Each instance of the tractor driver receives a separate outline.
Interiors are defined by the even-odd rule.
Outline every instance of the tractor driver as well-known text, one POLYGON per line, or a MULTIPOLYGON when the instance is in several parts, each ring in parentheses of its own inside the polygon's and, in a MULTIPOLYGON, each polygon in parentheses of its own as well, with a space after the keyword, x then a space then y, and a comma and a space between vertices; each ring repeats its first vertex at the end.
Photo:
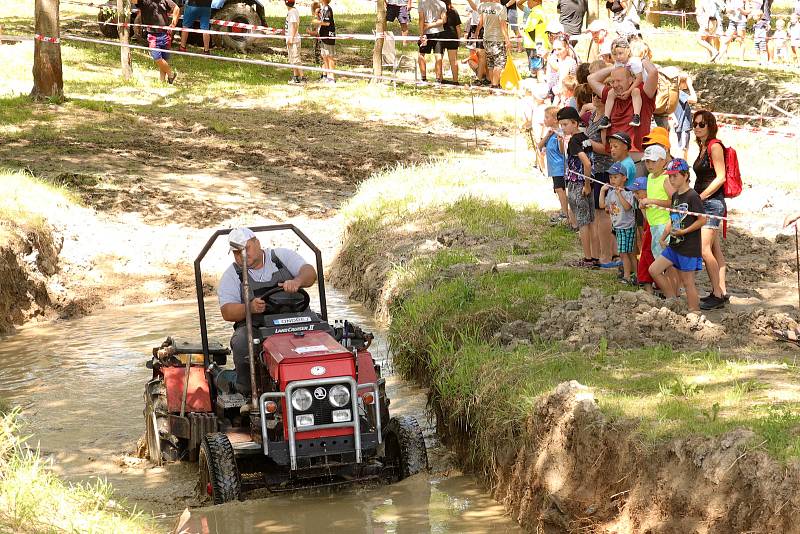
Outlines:
MULTIPOLYGON (((280 286, 286 293, 296 293, 299 289, 313 285, 317 278, 317 272, 297 253, 286 248, 263 249, 254 232, 247 228, 238 228, 229 233, 229 243, 246 243, 250 292, 249 306, 252 314, 264 313, 267 303, 259 298, 253 298, 253 292, 258 289, 280 286)), ((218 293, 220 308, 223 319, 234 323, 234 333, 230 342, 237 376, 235 389, 249 400, 251 387, 245 312, 242 296, 242 252, 231 246, 235 260, 224 272, 219 282, 218 293)))

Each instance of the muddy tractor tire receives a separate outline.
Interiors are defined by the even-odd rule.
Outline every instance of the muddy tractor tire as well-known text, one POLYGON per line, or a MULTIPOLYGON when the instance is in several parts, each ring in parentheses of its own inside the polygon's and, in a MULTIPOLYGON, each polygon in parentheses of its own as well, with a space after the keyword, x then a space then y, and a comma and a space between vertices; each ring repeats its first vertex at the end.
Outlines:
POLYGON ((144 409, 146 456, 150 461, 159 466, 166 462, 173 462, 178 460, 183 456, 185 447, 181 440, 169 432, 168 408, 166 394, 166 388, 162 380, 156 379, 146 385, 144 397, 145 401, 144 409))
MULTIPOLYGON (((217 11, 215 17, 216 19, 248 24, 253 25, 261 25, 262 21, 254 8, 246 3, 229 1, 224 7, 217 11)), ((245 30, 229 27, 221 26, 213 29, 228 33, 226 35, 214 35, 215 45, 243 52, 252 47, 256 40, 256 37, 247 37, 237 36, 237 34, 246 33, 255 33, 251 30, 245 30)))
POLYGON ((386 460, 389 465, 394 467, 395 476, 396 480, 401 480, 428 469, 428 457, 422 431, 416 419, 410 416, 391 417, 387 426, 384 443, 386 460))
POLYGON ((116 25, 104 24, 107 22, 117 22, 117 16, 116 11, 104 7, 99 10, 97 18, 100 32, 104 37, 108 38, 117 39, 119 36, 118 28, 116 25))
POLYGON ((241 479, 235 459, 233 448, 228 438, 224 433, 209 433, 204 437, 199 454, 199 491, 201 500, 210 499, 216 504, 221 504, 241 499, 241 479))

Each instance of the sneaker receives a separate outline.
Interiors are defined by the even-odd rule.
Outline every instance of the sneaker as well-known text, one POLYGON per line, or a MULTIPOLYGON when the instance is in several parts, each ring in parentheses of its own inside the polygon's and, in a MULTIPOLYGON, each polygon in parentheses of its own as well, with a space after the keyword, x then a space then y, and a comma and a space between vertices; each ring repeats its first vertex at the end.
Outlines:
POLYGON ((629 123, 630 127, 631 126, 637 127, 641 125, 641 121, 640 116, 639 114, 633 114, 632 119, 629 123))
POLYGON ((599 129, 606 129, 610 128, 611 124, 609 117, 605 116, 603 116, 600 120, 598 126, 599 129))
POLYGON ((288 84, 297 85, 301 83, 299 80, 299 78, 295 76, 292 76, 288 82, 288 84))
POLYGON ((712 296, 708 299, 700 302, 700 310, 710 310, 717 309, 721 308, 725 306, 725 300, 721 297, 712 296))
POLYGON ((298 79, 298 83, 305 83, 309 80, 305 77, 299 77, 298 79))
POLYGON ((706 301, 708 300, 714 296, 712 291, 707 295, 698 299, 702 302, 706 301))
POLYGON ((723 295, 723 299, 727 304, 730 300, 730 295, 726 293, 726 294, 723 295))
POLYGON ((210 50, 206 49, 205 48, 202 52, 203 55, 211 55, 211 54, 210 50))
POLYGON ((180 46, 179 49, 180 52, 187 52, 187 48, 183 46, 180 46))
POLYGON ((175 71, 171 71, 173 72, 169 75, 168 76, 167 80, 170 85, 174 84, 174 82, 177 76, 177 72, 175 71))
POLYGON ((483 79, 480 85, 485 87, 487 86, 491 86, 491 83, 489 79, 483 79))

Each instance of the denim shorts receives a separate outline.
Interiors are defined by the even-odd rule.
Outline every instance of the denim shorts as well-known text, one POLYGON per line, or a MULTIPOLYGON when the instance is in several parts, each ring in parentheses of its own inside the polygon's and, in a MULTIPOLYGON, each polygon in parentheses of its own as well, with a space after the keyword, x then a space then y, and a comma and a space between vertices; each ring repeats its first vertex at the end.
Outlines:
MULTIPOLYGON (((724 216, 726 210, 726 206, 724 200, 715 199, 708 199, 703 202, 704 208, 704 214, 709 215, 724 216)), ((719 228, 721 224, 721 219, 713 218, 709 217, 703 227, 715 229, 719 228)))
POLYGON ((651 246, 651 251, 655 259, 662 255, 663 249, 660 244, 660 239, 664 232, 666 228, 666 224, 661 224, 659 225, 651 225, 650 228, 652 237, 651 246))
POLYGON ((191 28, 197 20, 199 24, 200 29, 206 30, 210 29, 210 18, 211 8, 206 6, 198 6, 187 4, 184 6, 183 19, 183 28, 191 28))

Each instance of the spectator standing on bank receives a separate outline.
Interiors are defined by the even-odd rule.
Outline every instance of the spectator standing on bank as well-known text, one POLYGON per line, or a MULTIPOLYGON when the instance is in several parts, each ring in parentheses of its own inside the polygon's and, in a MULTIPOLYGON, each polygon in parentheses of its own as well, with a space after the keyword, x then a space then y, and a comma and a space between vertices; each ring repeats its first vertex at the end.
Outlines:
MULTIPOLYGON (((142 24, 153 26, 168 26, 172 28, 176 27, 180 14, 180 9, 173 0, 132 0, 132 4, 138 6, 140 11, 142 24)), ((171 32, 167 31, 162 28, 147 29, 147 40, 151 56, 159 70, 160 81, 173 84, 177 75, 168 63, 172 41, 171 32)))
MULTIPOLYGON (((517 4, 517 0, 502 0, 503 4, 507 8, 507 12, 509 31, 509 36, 513 36, 518 39, 521 35, 521 21, 518 13, 517 4)), ((521 52, 521 45, 519 41, 517 41, 517 50, 521 52)))
POLYGON ((697 104, 697 97, 690 74, 684 71, 679 74, 679 81, 680 89, 678 103, 672 116, 674 124, 674 130, 677 137, 678 148, 683 152, 683 159, 687 159, 690 139, 692 130, 692 114, 691 105, 697 104))
POLYGON ((792 56, 795 63, 800 62, 800 15, 793 13, 790 18, 789 35, 792 56))
POLYGON ((563 26, 564 30, 568 37, 571 46, 575 46, 578 40, 577 36, 581 35, 583 26, 583 21, 588 8, 587 0, 558 0, 557 5, 557 10, 559 14, 559 20, 563 26))
POLYGON ((774 57, 776 63, 790 63, 789 44, 788 46, 789 36, 785 28, 785 21, 782 19, 777 19, 775 32, 773 34, 772 38, 774 45, 774 57))
POLYGON ((608 64, 612 63, 612 53, 611 48, 613 40, 609 36, 609 31, 607 21, 596 19, 589 24, 586 33, 591 34, 591 40, 589 44, 589 50, 587 62, 592 62, 599 59, 608 64))
POLYGON ((609 168, 608 173, 610 182, 601 186, 599 198, 599 206, 608 213, 615 233, 618 253, 622 260, 623 272, 622 282, 631 285, 637 284, 634 272, 637 264, 635 249, 635 196, 633 192, 625 189, 625 184, 627 177, 626 171, 620 163, 615 163, 609 168))
MULTIPOLYGON (((322 66, 321 46, 321 42, 319 38, 320 16, 320 10, 321 4, 315 0, 311 5, 311 18, 312 16, 311 25, 308 31, 308 35, 314 38, 314 61, 316 66, 322 66)), ((326 78, 324 74, 320 75, 320 79, 326 78)))
POLYGON ((323 67, 327 72, 327 78, 324 79, 329 83, 335 83, 335 78, 333 72, 335 69, 335 58, 336 30, 333 10, 330 6, 330 0, 322 0, 322 4, 319 14, 319 34, 321 43, 320 50, 323 67))
POLYGON ((511 46, 508 29, 508 19, 506 7, 496 0, 489 0, 480 4, 478 9, 480 14, 478 32, 483 31, 488 74, 489 74, 492 88, 500 88, 500 77, 505 67, 508 55, 511 51, 511 46))
MULTIPOLYGON (((182 25, 184 30, 181 34, 181 42, 179 50, 185 52, 189 32, 184 29, 191 28, 192 28, 195 22, 199 21, 199 28, 202 30, 210 30, 211 0, 188 0, 184 5, 183 18, 182 25)), ((202 33, 203 49, 203 54, 210 54, 210 33, 202 33)))
POLYGON ((551 91, 554 96, 558 96, 561 91, 561 83, 567 76, 574 75, 577 69, 577 63, 570 53, 570 48, 568 42, 564 37, 558 37, 552 43, 552 50, 547 59, 547 80, 551 91))
POLYGON ((592 165, 592 174, 595 181, 591 183, 593 202, 593 208, 595 209, 594 220, 591 226, 593 249, 598 255, 600 268, 611 268, 618 267, 619 263, 613 261, 616 245, 612 231, 612 222, 609 214, 601 204, 600 199, 602 186, 609 183, 609 168, 613 165, 614 161, 609 153, 606 131, 600 128, 600 119, 602 111, 595 109, 588 123, 585 134, 591 141, 592 151, 591 155, 592 165))
POLYGON ((441 23, 443 30, 439 35, 443 48, 447 53, 451 71, 452 81, 442 80, 442 83, 448 83, 454 85, 459 85, 458 80, 458 62, 457 53, 459 46, 459 40, 461 36, 461 20, 459 14, 452 6, 451 0, 443 0, 445 7, 445 12, 441 20, 436 24, 441 23))
POLYGON ((470 14, 469 23, 467 33, 468 47, 474 48, 477 58, 476 78, 471 85, 478 86, 487 86, 491 85, 486 65, 486 56, 483 41, 483 37, 484 29, 478 30, 478 25, 480 21, 480 14, 478 10, 478 5, 472 0, 467 0, 468 4, 468 10, 470 14))
MULTIPOLYGON (((693 126, 696 140, 700 151, 693 165, 696 178, 694 189, 699 195, 703 203, 703 210, 706 215, 715 216, 726 216, 727 210, 724 195, 724 186, 726 178, 726 168, 723 147, 717 138, 717 123, 714 115, 708 111, 702 110, 694 113, 693 126)), ((702 243, 702 255, 712 288, 712 292, 701 300, 701 308, 705 310, 723 307, 728 302, 726 280, 726 262, 721 247, 720 232, 722 220, 709 216, 701 231, 702 243)))
POLYGON ((763 12, 757 10, 754 14, 754 18, 756 21, 754 25, 754 45, 758 61, 760 65, 765 65, 769 64, 770 60, 768 45, 768 35, 770 24, 768 20, 763 17, 763 12))
MULTIPOLYGON (((551 178, 554 192, 559 200, 560 208, 560 214, 550 221, 554 223, 563 223, 568 220, 569 212, 566 193, 565 174, 564 142, 563 133, 560 129, 557 117, 558 108, 554 106, 545 108, 545 126, 547 130, 538 145, 539 150, 545 150, 547 165, 547 174, 551 178)), ((576 223, 572 219, 571 223, 574 228, 576 223)))
POLYGON ((721 61, 725 59, 730 49, 731 44, 738 40, 741 51, 741 60, 744 61, 745 47, 745 40, 746 26, 749 13, 749 4, 743 0, 727 0, 725 9, 728 19, 728 26, 721 44, 721 48, 719 60, 721 61))
POLYGON ((402 36, 408 36, 408 27, 410 20, 410 14, 412 6, 412 0, 385 0, 386 4, 386 22, 393 22, 396 20, 400 25, 402 36))
POLYGON ((445 15, 445 5, 439 0, 420 0, 419 5, 419 27, 420 33, 418 62, 422 81, 427 81, 427 69, 426 58, 427 54, 433 52, 435 61, 435 74, 437 81, 441 82, 443 78, 442 65, 443 49, 443 42, 438 39, 443 30, 441 21, 445 15))
POLYGON ((530 76, 535 78, 540 81, 544 81, 546 62, 546 56, 547 52, 550 48, 550 42, 546 34, 547 22, 548 18, 542 6, 542 0, 531 0, 527 3, 531 6, 522 32, 523 44, 528 60, 528 65, 530 76))
POLYGON ((302 76, 302 70, 296 66, 301 64, 300 52, 301 44, 299 29, 300 19, 299 12, 294 6, 296 0, 284 0, 287 10, 287 15, 285 21, 285 34, 287 50, 288 63, 292 65, 292 77, 289 81, 290 84, 301 84, 307 80, 302 76))

